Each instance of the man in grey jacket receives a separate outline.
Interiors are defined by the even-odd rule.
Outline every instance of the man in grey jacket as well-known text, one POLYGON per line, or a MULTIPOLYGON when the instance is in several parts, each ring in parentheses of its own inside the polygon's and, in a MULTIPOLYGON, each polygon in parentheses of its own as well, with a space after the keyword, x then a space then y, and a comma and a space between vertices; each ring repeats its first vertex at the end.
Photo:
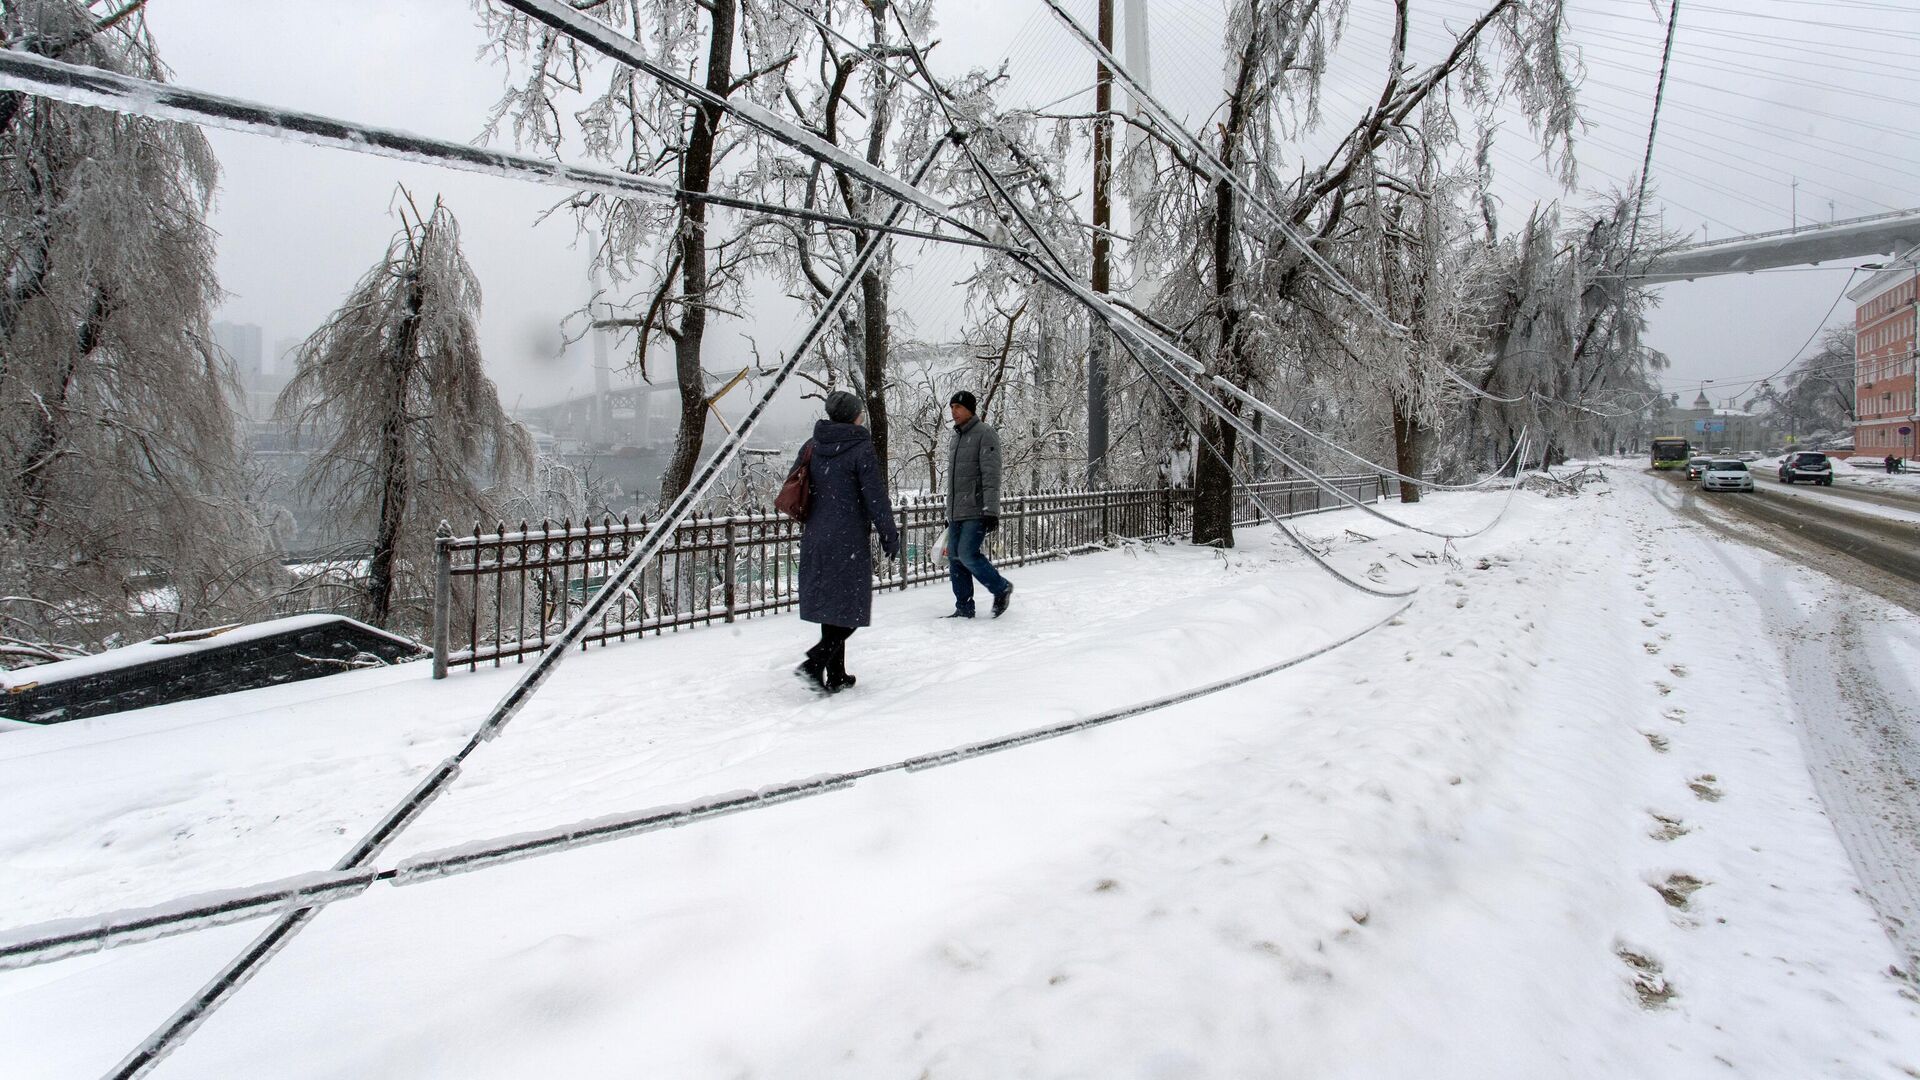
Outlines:
POLYGON ((948 618, 974 618, 974 584, 976 580, 993 595, 992 615, 997 618, 1007 611, 1013 588, 982 553, 985 536, 999 527, 1001 480, 1001 450, 997 433, 977 417, 975 395, 962 389, 950 398, 950 410, 956 434, 949 460, 948 529, 946 541, 951 582, 956 600, 956 609, 948 618))

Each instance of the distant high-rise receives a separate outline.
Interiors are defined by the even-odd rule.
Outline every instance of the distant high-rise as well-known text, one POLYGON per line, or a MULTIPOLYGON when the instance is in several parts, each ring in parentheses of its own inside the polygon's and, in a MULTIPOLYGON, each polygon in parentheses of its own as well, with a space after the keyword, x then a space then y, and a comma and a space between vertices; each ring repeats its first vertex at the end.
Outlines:
POLYGON ((222 322, 215 322, 212 327, 215 343, 228 357, 235 375, 245 384, 256 381, 263 370, 263 329, 257 325, 222 322))
POLYGON ((271 356, 271 362, 266 368, 283 384, 289 380, 297 364, 297 357, 294 355, 303 343, 303 339, 294 337, 286 337, 275 340, 271 356))

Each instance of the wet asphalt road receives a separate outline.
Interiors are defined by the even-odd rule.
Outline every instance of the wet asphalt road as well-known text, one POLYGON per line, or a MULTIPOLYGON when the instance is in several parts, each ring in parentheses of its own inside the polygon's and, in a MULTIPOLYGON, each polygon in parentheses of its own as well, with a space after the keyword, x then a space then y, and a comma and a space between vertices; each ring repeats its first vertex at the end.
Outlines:
POLYGON ((1819 495, 1835 495, 1833 499, 1799 497, 1789 493, 1772 477, 1762 477, 1753 493, 1705 492, 1695 483, 1669 472, 1660 474, 1675 490, 1665 501, 1682 515, 1745 542, 1754 543, 1839 578, 1920 613, 1920 521, 1908 522, 1845 508, 1841 500, 1884 505, 1920 514, 1920 500, 1898 493, 1854 490, 1842 485, 1815 488, 1819 495))

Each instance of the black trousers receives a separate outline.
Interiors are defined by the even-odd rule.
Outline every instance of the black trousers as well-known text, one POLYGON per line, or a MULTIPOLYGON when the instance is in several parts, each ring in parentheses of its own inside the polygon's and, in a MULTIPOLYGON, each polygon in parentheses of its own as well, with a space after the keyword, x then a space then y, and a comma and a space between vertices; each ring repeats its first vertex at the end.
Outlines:
POLYGON ((820 641, 809 653, 821 662, 821 666, 831 682, 845 678, 845 643, 858 628, 822 624, 820 641))

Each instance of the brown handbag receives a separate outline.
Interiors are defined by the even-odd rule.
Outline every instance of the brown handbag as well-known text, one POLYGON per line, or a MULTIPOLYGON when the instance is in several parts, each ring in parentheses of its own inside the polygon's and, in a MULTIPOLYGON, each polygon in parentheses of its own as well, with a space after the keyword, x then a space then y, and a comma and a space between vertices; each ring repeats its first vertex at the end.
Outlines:
POLYGON ((774 504, 776 510, 797 521, 804 522, 808 517, 812 494, 812 488, 809 469, 813 446, 810 440, 803 448, 799 461, 790 472, 776 497, 774 504))

